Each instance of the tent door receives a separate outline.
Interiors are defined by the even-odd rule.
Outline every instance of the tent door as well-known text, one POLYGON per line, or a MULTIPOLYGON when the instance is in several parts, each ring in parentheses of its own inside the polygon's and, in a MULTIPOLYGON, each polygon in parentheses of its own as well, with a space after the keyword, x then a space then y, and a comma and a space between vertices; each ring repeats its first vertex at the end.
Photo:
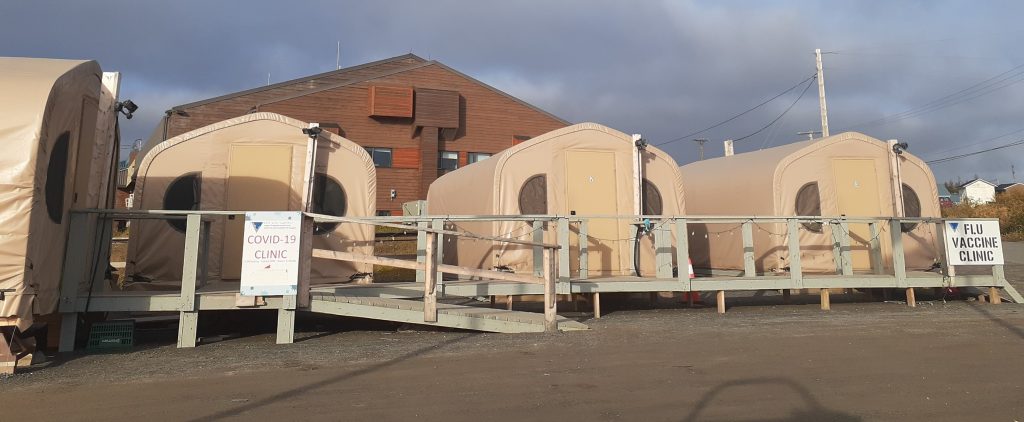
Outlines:
MULTIPOLYGON (((838 211, 840 215, 855 216, 879 216, 881 208, 875 163, 873 159, 833 159, 833 166, 835 178, 838 211)), ((865 245, 871 238, 868 224, 850 224, 851 238, 851 253, 854 269, 870 269, 869 248, 865 245)))
MULTIPOLYGON (((287 211, 291 192, 292 157, 293 145, 231 145, 226 188, 226 209, 233 211, 287 211)), ((227 221, 224 240, 222 278, 227 279, 236 279, 240 278, 242 244, 244 231, 243 218, 237 216, 227 221)))
MULTIPOLYGON (((619 200, 616 187, 616 157, 614 152, 573 150, 567 150, 566 155, 566 193, 568 213, 578 215, 619 215, 618 204, 619 200)), ((630 247, 626 243, 608 241, 621 238, 619 231, 619 221, 610 219, 596 219, 589 222, 589 235, 588 256, 589 270, 591 274, 617 274, 620 269, 618 249, 630 247)))

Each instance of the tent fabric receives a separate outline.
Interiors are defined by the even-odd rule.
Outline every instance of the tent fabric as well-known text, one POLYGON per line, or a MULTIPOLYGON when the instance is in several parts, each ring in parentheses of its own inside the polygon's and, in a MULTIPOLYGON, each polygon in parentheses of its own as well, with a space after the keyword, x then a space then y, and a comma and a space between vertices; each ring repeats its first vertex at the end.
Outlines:
MULTIPOLYGON (((634 215, 638 207, 635 203, 639 188, 634 180, 635 148, 632 136, 595 123, 582 123, 543 134, 486 159, 444 175, 431 184, 428 194, 427 213, 434 216, 453 215, 497 216, 524 215, 520 207, 521 191, 530 208, 545 206, 536 197, 539 191, 546 195, 546 212, 541 214, 567 216, 577 209, 602 209, 597 213, 578 212, 577 217, 592 215, 634 215), (579 180, 569 180, 571 169, 568 159, 588 153, 603 155, 611 168, 592 169, 614 175, 608 190, 585 200, 596 202, 588 204, 575 203, 573 188, 579 180), (544 176, 546 189, 536 186, 538 174, 544 176)), ((589 220, 589 277, 631 275, 633 268, 632 248, 635 236, 634 219, 596 219, 589 220)), ((477 268, 506 267, 517 272, 533 273, 533 247, 459 237, 455 241, 449 235, 445 240, 443 260, 447 263, 477 268)), ((653 147, 648 147, 643 153, 643 172, 660 194, 664 215, 683 215, 682 179, 675 161, 667 154, 653 147)), ((535 236, 529 222, 475 222, 453 221, 448 225, 457 230, 476 234, 532 240, 535 236)), ((643 236, 641 242, 641 270, 644 275, 652 275, 656 272, 651 236, 643 236)), ((573 275, 578 274, 579 249, 576 235, 571 235, 570 268, 573 275)), ((556 226, 549 223, 544 230, 544 242, 557 242, 556 226)), ((574 223, 570 229, 577 234, 578 226, 574 223)), ((591 182, 603 176, 589 176, 591 182)))
POLYGON ((56 312, 70 209, 96 207, 98 180, 90 180, 89 175, 109 171, 109 163, 92 162, 102 71, 95 61, 22 58, 0 58, 0 116, 0 140, 6 153, 0 157, 0 284, 0 290, 11 290, 0 303, 0 318, 19 317, 23 329, 32 321, 32 315, 56 312), (56 150, 66 150, 67 156, 51 155, 56 150), (57 179, 62 172, 63 180, 57 179))
MULTIPOLYGON (((309 127, 307 123, 276 114, 262 112, 230 119, 171 138, 156 145, 143 157, 138 167, 134 204, 134 210, 164 210, 166 196, 176 180, 192 180, 181 176, 197 175, 199 191, 197 208, 203 210, 227 210, 232 186, 239 186, 234 194, 248 196, 247 203, 261 203, 264 194, 283 189, 287 192, 287 203, 272 204, 261 210, 303 210, 308 176, 307 157, 309 138, 300 130, 309 127), (242 177, 230 177, 232 151, 242 148, 265 146, 291 152, 291 169, 285 180, 272 180, 269 176, 246 180, 242 177), (232 183, 247 183, 246 191, 242 191, 241 185, 232 183)), ((373 217, 376 206, 376 172, 371 158, 363 148, 344 138, 325 131, 320 134, 316 159, 316 172, 325 174, 340 185, 346 200, 345 217, 373 217)), ((183 257, 184 232, 175 229, 167 220, 138 220, 132 222, 126 270, 131 279, 150 281, 149 286, 160 285, 171 287, 180 285, 183 257)), ((339 224, 315 236, 312 247, 372 255, 374 234, 373 225, 339 224)), ((225 280, 223 253, 230 240, 226 238, 228 217, 212 217, 208 261, 208 280, 225 280)), ((348 281, 350 275, 371 271, 370 265, 330 260, 314 259, 310 277, 317 283, 348 281)), ((260 167, 276 157, 260 156, 253 165, 260 167)), ((180 194, 181 187, 177 185, 175 194, 180 194)), ((251 211, 257 209, 239 209, 234 211, 251 211)), ((236 275, 225 279, 237 279, 236 275)))
MULTIPOLYGON (((878 215, 847 213, 848 216, 895 216, 900 209, 894 189, 894 175, 890 163, 893 155, 887 143, 856 132, 847 132, 825 138, 795 143, 770 149, 695 162, 681 167, 687 210, 692 215, 744 216, 786 216, 818 214, 837 217, 843 214, 837 186, 837 162, 847 160, 874 164, 874 174, 856 174, 857 180, 877 185, 878 215), (821 204, 808 204, 817 198, 821 204), (815 193, 809 187, 817 186, 815 193)), ((695 267, 720 269, 742 269, 742 235, 737 224, 692 224, 690 232, 690 249, 695 267)), ((898 157, 901 182, 915 192, 920 202, 919 210, 922 217, 940 217, 935 177, 925 162, 906 152, 898 157)), ((785 223, 757 223, 754 228, 754 244, 757 267, 762 271, 777 270, 788 267, 788 237, 785 223)), ((800 225, 800 235, 802 270, 813 272, 834 271, 836 267, 832 252, 833 232, 827 223, 822 227, 809 223, 800 225)), ((908 269, 929 269, 938 257, 938 241, 934 224, 920 224, 903 236, 908 269)), ((871 239, 861 235, 867 228, 862 226, 851 238, 852 251, 864 254, 871 239)), ((884 259, 891 268, 890 232, 886 224, 881 233, 884 259)), ((855 270, 866 270, 864 262, 854 259, 855 270)), ((907 212, 917 211, 909 203, 907 212)))

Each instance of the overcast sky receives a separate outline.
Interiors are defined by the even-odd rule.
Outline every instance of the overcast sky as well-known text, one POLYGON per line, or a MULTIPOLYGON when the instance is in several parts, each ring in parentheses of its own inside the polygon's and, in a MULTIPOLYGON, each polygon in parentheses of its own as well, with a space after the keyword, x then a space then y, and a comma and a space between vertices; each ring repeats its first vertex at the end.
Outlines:
MULTIPOLYGON (((831 133, 854 129, 881 139, 908 141, 911 152, 929 160, 997 146, 1024 138, 1024 69, 1024 54, 1019 16, 1024 15, 1024 1, 729 2, 725 1, 376 1, 372 2, 304 1, 59 1, 36 0, 0 2, 0 56, 97 59, 105 70, 123 72, 122 97, 133 99, 142 108, 135 119, 123 123, 123 139, 145 138, 168 107, 265 84, 268 73, 274 83, 334 69, 337 40, 341 42, 341 65, 348 66, 411 52, 444 63, 573 122, 595 121, 629 133, 641 133, 655 145, 694 132, 733 116, 793 86, 814 73, 814 48, 824 50, 826 90, 831 133), (986 84, 957 92, 1001 74, 986 84)), ((781 115, 803 91, 803 84, 765 106, 718 128, 663 146, 682 165, 698 158, 694 137, 708 138, 707 157, 722 155, 721 140, 749 135, 781 115)), ((820 129, 816 84, 773 126, 736 144, 737 153, 801 140, 797 132, 820 129)), ((939 181, 978 176, 1001 182, 1011 181, 1011 163, 1024 181, 1024 145, 932 166, 939 181)))

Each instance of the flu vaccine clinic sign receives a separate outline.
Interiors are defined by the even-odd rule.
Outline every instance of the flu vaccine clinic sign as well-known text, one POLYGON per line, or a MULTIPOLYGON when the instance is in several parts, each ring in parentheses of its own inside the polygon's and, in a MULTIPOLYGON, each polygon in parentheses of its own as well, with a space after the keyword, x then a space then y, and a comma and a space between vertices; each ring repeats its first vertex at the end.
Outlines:
POLYGON ((945 221, 945 239, 946 253, 949 265, 1000 265, 1004 264, 1001 239, 998 221, 945 221))
POLYGON ((300 249, 299 244, 302 217, 300 212, 247 212, 245 216, 240 287, 240 293, 245 296, 296 295, 298 280, 298 269, 300 249))

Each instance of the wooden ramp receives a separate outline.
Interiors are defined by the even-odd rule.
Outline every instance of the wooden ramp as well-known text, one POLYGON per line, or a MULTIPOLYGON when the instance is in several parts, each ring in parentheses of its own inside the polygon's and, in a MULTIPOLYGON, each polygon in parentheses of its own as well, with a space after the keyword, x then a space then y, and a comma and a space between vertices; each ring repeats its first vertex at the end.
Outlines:
MULTIPOLYGON (((413 300, 349 295, 313 291, 309 311, 335 315, 427 325, 499 333, 513 333, 544 332, 544 315, 539 313, 512 311, 481 307, 466 306, 437 303, 437 322, 429 323, 424 321, 424 302, 413 300)), ((558 327, 560 331, 585 330, 589 328, 584 324, 559 316, 558 327)))

